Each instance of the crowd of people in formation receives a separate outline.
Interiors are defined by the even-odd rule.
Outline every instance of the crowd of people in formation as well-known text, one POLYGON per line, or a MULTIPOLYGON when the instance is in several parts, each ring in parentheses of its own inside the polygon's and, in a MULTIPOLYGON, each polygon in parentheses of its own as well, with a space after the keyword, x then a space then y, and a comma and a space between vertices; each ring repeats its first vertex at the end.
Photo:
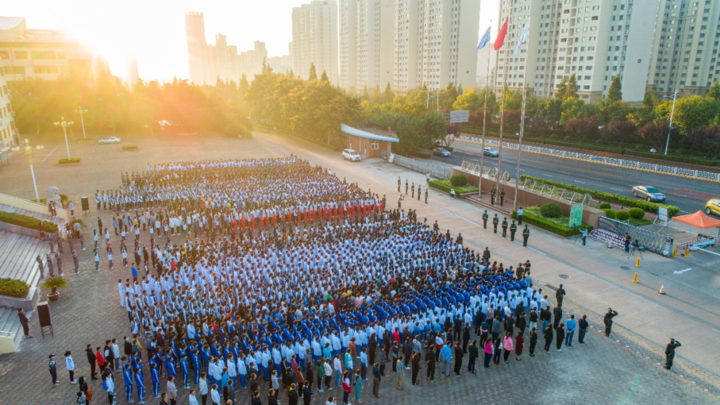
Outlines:
MULTIPOLYGON (((525 353, 535 357, 537 341, 544 339, 544 352, 571 345, 576 327, 582 344, 588 325, 586 320, 564 319, 560 307, 553 308, 543 290, 533 286, 530 261, 510 267, 492 260, 490 249, 475 251, 463 245, 463 240, 417 219, 415 211, 385 209, 385 199, 292 155, 288 158, 180 163, 149 167, 145 172, 122 175, 123 185, 118 191, 97 191, 97 207, 119 213, 112 219, 112 233, 99 222, 108 256, 119 242, 126 274, 118 280, 119 304, 127 313, 128 333, 122 340, 108 339, 103 346, 85 348, 96 379, 95 362, 100 366, 102 383, 111 405, 119 396, 128 402, 157 398, 170 403, 189 393, 189 404, 235 404, 241 396, 250 396, 250 404, 306 403, 362 402, 371 378, 373 396, 381 397, 381 383, 402 390, 406 371, 413 386, 435 381, 436 374, 454 378, 486 368, 521 360, 525 353)), ((79 399, 86 398, 87 383, 82 381, 79 399)), ((555 297, 560 306, 565 292, 561 286, 555 297)), ((96 267, 100 269, 96 242, 96 267)))

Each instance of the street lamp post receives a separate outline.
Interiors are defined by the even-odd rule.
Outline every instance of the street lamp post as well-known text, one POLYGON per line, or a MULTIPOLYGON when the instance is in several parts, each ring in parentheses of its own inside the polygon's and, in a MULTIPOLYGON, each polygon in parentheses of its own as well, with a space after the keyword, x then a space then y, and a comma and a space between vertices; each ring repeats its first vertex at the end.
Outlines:
POLYGON ((667 155, 669 146, 670 135, 673 129, 672 124, 674 116, 674 111, 677 98, 677 93, 678 95, 679 90, 676 90, 673 95, 672 97, 670 96, 664 96, 665 98, 672 98, 673 102, 669 124, 668 134, 666 143, 665 152, 664 154, 667 155))
POLYGON ((84 119, 83 114, 89 111, 87 109, 83 109, 80 105, 77 110, 74 110, 74 112, 80 113, 81 118, 81 122, 83 134, 83 138, 87 140, 84 126, 84 119))
MULTIPOLYGON (((22 149, 27 156, 31 172, 36 198, 37 201, 40 202, 40 200, 32 162, 32 154, 33 148, 29 144, 29 140, 25 139, 25 147, 13 147, 12 149, 15 153, 22 149)), ((44 149, 44 146, 40 145, 36 145, 36 150, 39 151, 44 149)))
POLYGON ((67 151, 68 159, 71 159, 70 151, 69 150, 69 146, 66 129, 74 124, 74 122, 70 121, 68 122, 64 120, 64 117, 61 117, 61 121, 60 122, 56 122, 53 124, 57 127, 62 127, 64 133, 67 151))

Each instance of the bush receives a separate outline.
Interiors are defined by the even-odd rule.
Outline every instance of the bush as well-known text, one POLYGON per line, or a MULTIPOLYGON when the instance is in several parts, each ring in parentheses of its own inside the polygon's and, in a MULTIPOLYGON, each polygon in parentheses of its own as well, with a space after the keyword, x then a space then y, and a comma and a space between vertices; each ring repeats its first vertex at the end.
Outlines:
POLYGON ((580 187, 564 183, 544 179, 525 175, 521 175, 519 180, 531 179, 547 185, 552 185, 580 193, 588 193, 595 199, 609 202, 628 207, 635 207, 643 209, 646 212, 657 213, 659 205, 668 208, 668 214, 671 218, 679 213, 679 208, 674 206, 654 203, 634 198, 630 198, 618 195, 580 187))
MULTIPOLYGON (((554 233, 564 237, 569 237, 575 235, 577 231, 577 228, 571 228, 567 225, 562 225, 549 219, 538 216, 529 209, 524 209, 523 221, 529 224, 554 233)), ((581 226, 591 231, 593 227, 583 222, 581 226)), ((517 211, 513 211, 512 216, 513 219, 517 219, 517 211)))
POLYGON ((452 175, 450 179, 450 183, 455 187, 462 187, 467 185, 467 178, 465 175, 461 174, 454 174, 456 175, 452 175))
POLYGON ((554 203, 548 203, 541 206, 540 212, 543 217, 550 218, 560 218, 562 215, 562 208, 558 205, 554 203))
POLYGON ((602 209, 607 209, 611 208, 611 204, 606 202, 604 202, 600 204, 599 208, 602 209))
POLYGON ((414 155, 419 158, 427 159, 431 159, 432 157, 431 153, 429 152, 419 151, 421 152, 416 152, 414 155))
POLYGON ((26 282, 18 280, 6 278, 2 278, 0 281, 0 295, 2 295, 19 298, 24 298, 28 295, 30 287, 26 282))
POLYGON ((79 158, 69 158, 71 159, 65 158, 61 158, 63 159, 59 159, 59 164, 66 164, 79 163, 81 159, 79 158))
POLYGON ((558 137, 558 135, 554 134, 552 134, 547 138, 552 139, 557 139, 558 137))
POLYGON ((629 209, 629 216, 634 219, 639 220, 645 217, 645 213, 642 209, 635 207, 629 209))
POLYGON ((616 219, 616 211, 612 209, 605 209, 603 210, 605 213, 607 218, 614 219, 616 219))
POLYGON ((449 193, 452 188, 459 195, 465 193, 478 192, 478 188, 470 185, 467 185, 462 187, 458 187, 452 186, 449 179, 442 180, 431 180, 428 185, 433 188, 437 189, 446 193, 449 193))
POLYGON ((122 150, 138 150, 138 145, 122 145, 122 150))
POLYGON ((630 216, 629 212, 625 210, 617 210, 615 214, 617 220, 624 221, 628 220, 630 216))
MULTIPOLYGON (((33 217, 15 213, 11 213, 0 211, 0 222, 3 222, 35 230, 39 230, 39 220, 33 217)), ((42 221, 43 223, 43 229, 48 233, 53 233, 57 232, 57 225, 54 223, 46 221, 42 221)))
POLYGON ((676 153, 680 155, 686 155, 688 151, 687 150, 686 148, 680 148, 676 150, 676 153))
POLYGON ((646 146, 642 144, 636 144, 634 147, 635 150, 640 151, 646 149, 646 146))
POLYGON ((572 141, 573 138, 570 136, 565 136, 563 139, 566 141, 572 141))

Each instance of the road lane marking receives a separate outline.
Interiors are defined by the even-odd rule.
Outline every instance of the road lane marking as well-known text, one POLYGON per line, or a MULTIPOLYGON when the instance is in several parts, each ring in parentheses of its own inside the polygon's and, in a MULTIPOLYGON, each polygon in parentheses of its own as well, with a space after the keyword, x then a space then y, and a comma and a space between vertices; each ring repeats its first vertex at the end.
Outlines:
POLYGON ((692 270, 692 268, 687 268, 679 271, 675 271, 672 273, 677 274, 682 274, 684 273, 692 270))
POLYGON ((48 157, 52 155, 54 151, 59 147, 57 145, 53 150, 49 152, 49 153, 42 161, 44 162, 48 157))
POLYGON ((696 249, 699 250, 715 255, 720 256, 720 253, 713 252, 705 249, 700 248, 696 249))

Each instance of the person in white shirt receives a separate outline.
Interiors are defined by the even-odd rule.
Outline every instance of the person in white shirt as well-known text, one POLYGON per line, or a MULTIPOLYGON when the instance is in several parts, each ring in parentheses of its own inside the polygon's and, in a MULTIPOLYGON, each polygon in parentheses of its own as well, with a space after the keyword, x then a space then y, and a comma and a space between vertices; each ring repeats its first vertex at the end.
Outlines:
POLYGON ((196 393, 195 389, 191 389, 189 393, 189 405, 199 405, 198 401, 196 397, 196 393))
POLYGON ((74 373, 75 367, 74 362, 71 355, 71 351, 66 351, 65 353, 66 361, 66 365, 69 375, 71 383, 72 384, 76 384, 77 382, 74 378, 74 373))
POLYGON ((212 388, 211 389, 211 398, 213 405, 221 405, 221 398, 219 392, 217 388, 218 388, 216 384, 213 384, 212 388))

